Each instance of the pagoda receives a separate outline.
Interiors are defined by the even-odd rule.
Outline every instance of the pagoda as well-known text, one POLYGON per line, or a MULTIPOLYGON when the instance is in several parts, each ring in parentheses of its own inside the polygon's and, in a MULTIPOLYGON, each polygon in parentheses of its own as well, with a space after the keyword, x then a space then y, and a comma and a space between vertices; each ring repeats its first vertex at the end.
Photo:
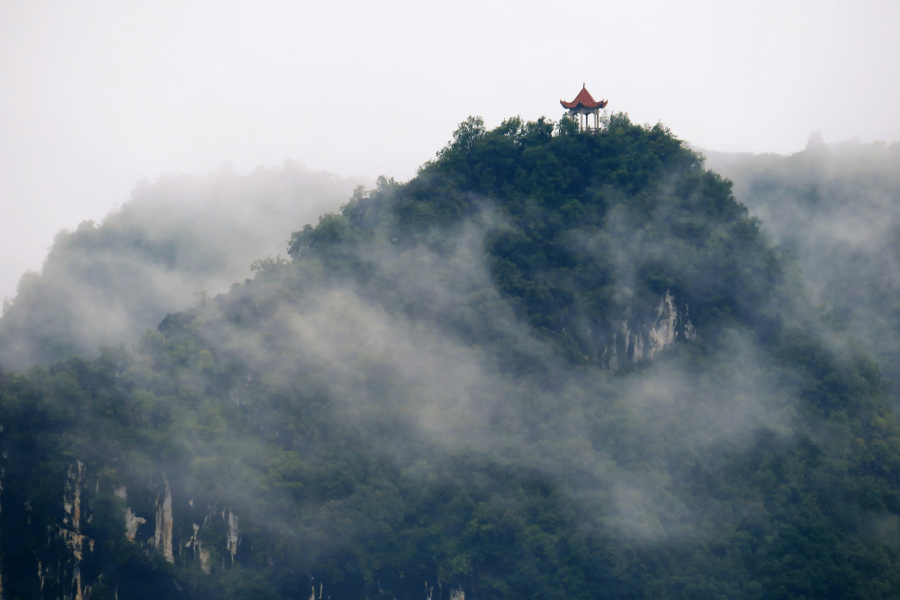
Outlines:
POLYGON ((600 110, 605 108, 608 104, 608 100, 595 101, 586 88, 584 83, 583 88, 572 102, 568 102, 561 100, 561 104, 564 108, 568 109, 569 115, 573 120, 577 120, 581 131, 591 131, 595 132, 600 130, 600 110), (594 115, 594 128, 589 127, 589 119, 588 115, 594 115))

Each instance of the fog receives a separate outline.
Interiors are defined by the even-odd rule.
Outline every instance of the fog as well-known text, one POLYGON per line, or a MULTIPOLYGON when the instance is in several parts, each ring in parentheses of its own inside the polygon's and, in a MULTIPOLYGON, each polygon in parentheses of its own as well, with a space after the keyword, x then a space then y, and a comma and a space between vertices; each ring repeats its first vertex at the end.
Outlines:
MULTIPOLYGON (((547 4, 538 2, 368 3, 89 2, 74 5, 7 2, 0 4, 0 295, 7 298, 0 324, 3 457, 4 525, 35 529, 27 571, 63 598, 80 567, 102 587, 94 559, 121 539, 122 505, 109 503, 113 484, 128 487, 128 510, 142 518, 135 557, 164 563, 161 501, 171 486, 170 533, 182 578, 230 591, 207 597, 308 597, 312 579, 377 599, 432 597, 428 582, 446 582, 436 600, 451 600, 450 585, 484 584, 496 597, 560 597, 562 590, 613 590, 651 580, 676 585, 714 580, 700 597, 736 597, 750 580, 788 586, 810 574, 827 589, 853 579, 820 555, 846 557, 874 588, 890 589, 883 557, 897 556, 894 419, 881 405, 881 383, 863 354, 870 352, 894 386, 888 397, 900 407, 898 199, 899 80, 893 63, 900 52, 900 5, 888 2, 660 2, 547 4), (512 116, 556 118, 582 85, 639 124, 660 122, 707 154, 707 166, 726 175, 773 242, 759 237, 714 181, 671 172, 673 183, 641 188, 649 162, 624 163, 618 189, 586 187, 574 195, 604 215, 589 227, 569 222, 565 235, 533 245, 571 258, 572 269, 545 270, 537 250, 532 278, 510 295, 493 243, 532 252, 523 230, 542 223, 552 209, 536 202, 516 224, 487 209, 496 198, 480 198, 475 216, 456 228, 384 235, 402 216, 386 212, 376 228, 320 253, 300 243, 291 262, 282 260, 293 234, 349 200, 362 201, 378 175, 411 180, 467 115, 482 114, 489 128, 512 116), (85 530, 61 519, 60 492, 73 463, 85 468, 85 530), (41 546, 48 523, 78 540, 91 535, 99 554, 83 559, 68 547, 41 546), (227 508, 240 518, 242 543, 228 570, 222 528, 227 508), (271 580, 272 595, 240 595, 227 581, 254 574, 271 580), (790 531, 806 519, 806 506, 820 512, 799 543, 790 531), (21 375, 9 371, 74 355, 98 360, 73 359, 21 375), (205 578, 199 537, 214 558, 205 578), (491 591, 495 574, 513 574, 491 591)), ((15 581, 8 561, 25 553, 3 551, 5 585, 15 581)), ((326 219, 320 234, 340 236, 339 222, 326 219)))
POLYGON ((826 144, 817 132, 810 137, 807 149, 790 155, 707 153, 707 166, 734 180, 734 195, 750 208, 773 238, 797 256, 803 278, 820 310, 833 324, 836 343, 852 339, 874 355, 891 384, 895 404, 900 402, 900 316, 897 298, 900 293, 900 143, 862 143, 858 141, 826 144))
MULTIPOLYGON (((604 119, 608 131, 584 136, 551 123, 513 120, 490 132, 475 118, 462 123, 450 144, 407 185, 381 177, 372 185, 307 169, 294 162, 241 174, 228 166, 204 175, 166 176, 138 187, 132 199, 102 221, 59 234, 41 273, 27 275, 0 321, 2 417, 12 449, 5 514, 27 531, 58 521, 59 490, 82 490, 87 527, 62 520, 65 539, 97 541, 97 554, 49 542, 33 551, 41 586, 62 595, 79 572, 102 590, 99 561, 115 544, 161 566, 158 577, 122 575, 121 586, 192 597, 305 597, 317 582, 335 597, 424 598, 455 599, 467 592, 510 598, 544 587, 565 590, 647 590, 687 580, 734 596, 751 580, 774 589, 804 572, 818 585, 878 586, 896 571, 882 557, 896 548, 893 478, 895 419, 883 403, 883 382, 865 353, 875 340, 867 328, 879 310, 843 314, 856 300, 837 284, 858 275, 876 289, 894 276, 877 259, 894 237, 883 221, 895 203, 894 145, 828 149, 814 138, 808 151, 788 157, 708 154, 736 179, 735 193, 768 221, 752 220, 721 177, 701 169, 701 158, 661 127, 640 128, 619 112, 604 119), (10 375, 7 368, 64 358, 74 352, 97 360, 76 358, 10 375), (862 577, 833 566, 832 556, 853 556, 862 577), (265 594, 238 594, 244 581, 264 580, 265 594), (817 531, 794 534, 811 510, 817 531), (122 539, 122 516, 143 520, 122 539), (41 520, 31 518, 32 506, 48 507, 41 520), (788 539, 797 561, 783 561, 788 539)), ((883 298, 865 291, 866 306, 883 310, 883 298)))
POLYGON ((251 276, 254 261, 286 254, 289 234, 325 213, 335 211, 363 181, 341 178, 288 161, 276 169, 259 168, 246 175, 238 175, 230 165, 204 175, 165 176, 153 183, 144 183, 132 193, 132 198, 99 222, 84 221, 73 231, 59 231, 40 273, 27 273, 22 279, 16 296, 5 303, 0 325, 0 366, 22 369, 33 363, 47 363, 76 354, 94 358, 102 345, 132 344, 149 328, 154 328, 167 313, 185 309, 202 294, 214 295, 228 290, 231 285, 251 276))
MULTIPOLYGON (((247 508, 246 517, 272 531, 298 529, 301 516, 287 517, 277 507, 292 501, 270 494, 256 496, 257 479, 259 466, 278 456, 271 435, 291 436, 281 398, 294 404, 310 390, 296 383, 316 381, 312 396, 327 398, 332 436, 353 438, 373 460, 383 460, 413 485, 452 485, 501 495, 503 484, 477 472, 482 468, 535 474, 561 488, 587 528, 608 530, 629 543, 671 545, 711 540, 737 527, 757 500, 745 498, 726 505, 699 503, 690 484, 693 468, 714 472, 755 446, 760 430, 784 437, 821 435, 795 416, 802 411, 799 400, 783 389, 794 374, 760 352, 751 336, 736 330, 722 337, 720 358, 698 369, 676 345, 629 374, 574 367, 520 319, 496 287, 485 260, 485 239, 503 224, 490 217, 468 224, 457 238, 445 240, 439 254, 422 244, 400 251, 381 240, 358 247, 350 260, 366 264, 366 283, 331 276, 314 263, 303 267, 272 263, 257 273, 256 282, 194 308, 202 335, 218 361, 247 375, 230 393, 231 400, 247 409, 266 434, 221 440, 219 461, 232 470, 216 477, 233 482, 218 500, 247 508), (527 372, 510 369, 507 348, 520 355, 527 372), (459 460, 480 464, 473 474, 460 469, 459 460), (441 473, 442 480, 418 481, 426 472, 441 473)), ((361 542, 372 519, 400 520, 400 491, 390 487, 373 498, 365 488, 317 518, 331 552, 361 542)), ((616 258, 621 287, 629 288, 637 270, 660 251, 656 239, 640 237, 621 223, 612 223, 611 248, 627 238, 634 240, 616 258)), ((192 473, 175 464, 163 468, 192 487, 191 477, 209 478, 210 472, 192 473)), ((635 330, 647 311, 623 293, 623 304, 633 306, 635 330)), ((305 460, 312 461, 325 450, 309 448, 305 460)), ((335 439, 316 442, 326 448, 335 439)))
POLYGON ((241 175, 260 165, 276 167, 289 157, 316 170, 371 179, 381 174, 405 180, 444 143, 455 125, 470 114, 481 114, 490 126, 518 113, 528 119, 560 116, 559 99, 572 99, 584 81, 595 97, 609 99, 611 109, 628 111, 636 122, 663 122, 695 145, 719 150, 786 153, 801 150, 810 131, 821 130, 827 139, 900 139, 897 78, 892 64, 900 49, 896 33, 900 8, 893 2, 690 2, 572 3, 562 6, 536 2, 465 2, 439 6, 408 2, 297 5, 273 0, 248 4, 209 1, 120 3, 93 0, 72 5, 13 1, 0 4, 0 278, 0 297, 13 297, 19 278, 27 269, 38 270, 56 232, 87 219, 99 220, 127 199, 136 182, 169 173, 202 173, 230 161, 241 175))

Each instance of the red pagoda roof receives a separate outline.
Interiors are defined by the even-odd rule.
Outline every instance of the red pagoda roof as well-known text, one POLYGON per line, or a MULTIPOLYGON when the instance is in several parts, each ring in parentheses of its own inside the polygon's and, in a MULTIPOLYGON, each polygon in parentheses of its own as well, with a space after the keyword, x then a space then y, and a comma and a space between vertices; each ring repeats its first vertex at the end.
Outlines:
POLYGON ((579 105, 589 109, 598 108, 605 108, 608 103, 608 100, 595 101, 591 95, 583 85, 583 88, 572 102, 560 101, 562 106, 569 109, 577 108, 579 105))

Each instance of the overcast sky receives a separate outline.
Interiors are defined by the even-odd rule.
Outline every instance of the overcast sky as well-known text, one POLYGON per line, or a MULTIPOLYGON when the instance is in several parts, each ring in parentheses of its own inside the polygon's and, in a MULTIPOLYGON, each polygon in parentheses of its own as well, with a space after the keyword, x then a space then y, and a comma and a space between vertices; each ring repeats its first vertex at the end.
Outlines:
POLYGON ((13 296, 19 276, 28 268, 38 270, 56 231, 88 219, 98 220, 127 199, 137 182, 167 173, 205 172, 230 162, 238 172, 281 164, 288 158, 341 175, 410 177, 448 141, 456 124, 471 114, 483 116, 490 127, 510 116, 559 118, 559 99, 573 99, 584 81, 596 99, 609 99, 609 110, 626 111, 638 123, 663 121, 680 137, 710 150, 790 153, 802 149, 812 131, 821 131, 827 143, 858 137, 862 142, 900 140, 900 1, 605 1, 546 2, 477 0, 342 2, 159 0, 48 2, 41 0, 0 0, 0 297, 13 296))

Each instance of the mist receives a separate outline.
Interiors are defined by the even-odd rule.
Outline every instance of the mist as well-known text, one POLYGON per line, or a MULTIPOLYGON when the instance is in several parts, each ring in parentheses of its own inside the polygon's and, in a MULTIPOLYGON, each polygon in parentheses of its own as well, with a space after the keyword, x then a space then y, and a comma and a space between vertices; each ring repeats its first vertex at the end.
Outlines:
MULTIPOLYGON (((488 229, 474 225, 452 244, 452 253, 435 254, 420 246, 398 254, 377 246, 363 246, 354 258, 366 262, 387 297, 340 282, 317 281, 308 273, 300 277, 305 291, 301 302, 268 303, 262 315, 237 317, 227 299, 198 311, 204 337, 218 360, 245 368, 252 383, 232 398, 251 407, 285 383, 308 377, 324 383, 324 394, 331 399, 333 426, 348 430, 372 453, 399 471, 418 467, 467 479, 453 464, 459 456, 471 456, 516 472, 528 472, 566 491, 561 497, 594 527, 611 528, 619 537, 639 543, 692 543, 713 534, 700 526, 710 516, 685 487, 697 465, 710 470, 751 449, 760 430, 790 439, 805 425, 788 416, 800 409, 799 398, 779 393, 790 372, 783 372, 747 335, 735 330, 721 339, 723 359, 692 368, 689 355, 673 346, 652 363, 639 363, 633 373, 592 372, 570 366, 551 343, 534 335, 519 319, 493 283, 483 254, 488 229), (508 345, 527 355, 527 372, 520 374, 496 348, 508 345), (476 323, 467 312, 476 297, 481 305, 476 323)), ((629 254, 633 262, 618 267, 635 270, 653 250, 653 242, 629 254)), ((278 277, 283 265, 270 267, 245 292, 278 277)), ((736 528, 735 516, 721 515, 718 527, 736 528)), ((278 417, 255 413, 277 431, 278 417)), ((476 484, 490 489, 499 484, 485 480, 476 484)))
POLYGON ((74 231, 60 230, 40 272, 24 274, 15 297, 6 301, 0 323, 0 365, 20 369, 34 363, 48 363, 76 354, 87 357, 97 356, 102 345, 132 344, 149 328, 154 328, 165 315, 187 307, 202 294, 215 295, 251 275, 254 261, 286 254, 289 232, 340 206, 362 181, 311 171, 289 160, 279 169, 260 168, 240 176, 229 165, 205 175, 164 176, 152 184, 145 182, 132 192, 132 198, 100 222, 84 221, 74 231))
MULTIPOLYGON (((194 394, 214 380, 230 382, 216 392, 254 425, 247 431, 219 428, 181 451, 181 460, 157 464, 172 484, 195 491, 192 503, 235 506, 247 527, 261 529, 254 544, 275 533, 301 545, 289 555, 315 571, 317 560, 303 540, 315 540, 315 552, 334 558, 377 552, 409 516, 408 498, 427 498, 451 512, 460 492, 478 499, 480 511, 521 511, 531 500, 521 496, 518 480, 556 491, 546 499, 578 524, 577 535, 656 556, 739 535, 749 519, 766 519, 759 494, 723 501, 717 497, 736 462, 805 440, 822 444, 839 460, 848 448, 810 416, 797 386, 798 369, 782 362, 741 327, 699 331, 705 342, 681 340, 648 362, 623 356, 620 371, 575 367, 560 354, 560 347, 525 324, 493 278, 487 248, 510 224, 489 212, 462 224, 457 234, 442 239, 437 251, 428 242, 399 247, 384 239, 359 243, 338 258, 328 249, 293 263, 267 261, 248 282, 161 323, 159 334, 146 335, 131 377, 143 378, 140 362, 164 360, 166 343, 181 348, 186 337, 203 340, 204 350, 188 352, 189 364, 206 351, 216 358, 197 375, 177 367, 156 402, 194 394), (337 476, 357 460, 365 464, 358 485, 336 497, 302 493, 261 481, 259 467, 278 468, 287 460, 284 448, 292 448, 305 484, 337 476), (302 415, 321 426, 294 430, 284 416, 302 415), (336 262, 361 265, 362 282, 336 270, 336 262), (716 354, 700 359, 690 344, 714 343, 716 354)), ((636 235, 633 221, 611 218, 601 246, 620 249, 615 260, 616 279, 629 289, 661 251, 656 238, 636 235)), ((391 563, 377 566, 379 585, 405 590, 391 563)), ((192 409, 175 409, 171 436, 190 426, 192 409)), ((426 580, 453 576, 429 566, 418 575, 426 580)), ((793 307, 795 320, 808 321, 803 302, 793 307)), ((644 313, 635 311, 630 329, 640 331, 644 313)), ((703 567, 687 559, 680 566, 689 571, 703 567)), ((646 326, 650 329, 669 316, 660 313, 646 326)), ((586 250, 600 257, 604 254, 595 244, 586 250)), ((571 246, 585 252, 585 244, 575 239, 571 246)), ((616 294, 627 307, 634 297, 616 294)), ((508 550, 515 557, 522 549, 513 544, 508 550)), ((572 323, 591 318, 580 313, 572 323)))
POLYGON ((241 174, 261 165, 276 167, 288 156, 316 170, 373 179, 380 174, 406 181, 446 141, 454 126, 468 114, 481 114, 492 127, 516 113, 528 120, 560 114, 559 100, 573 98, 585 81, 590 92, 641 123, 664 122, 693 144, 718 150, 791 153, 802 149, 810 131, 822 130, 827 139, 900 139, 900 109, 892 99, 900 95, 891 57, 900 54, 896 32, 900 8, 892 2, 737 1, 726 6, 702 0, 677 5, 651 0, 625 4, 569 3, 570 29, 547 26, 554 11, 544 3, 524 2, 513 12, 505 2, 469 2, 426 6, 400 0, 377 6, 357 2, 309 6, 270 0, 249 5, 195 0, 161 4, 143 0, 123 5, 107 0, 89 0, 67 7, 12 1, 0 5, 0 264, 0 298, 13 296, 22 272, 39 269, 56 232, 90 218, 99 222, 112 207, 125 202, 136 181, 163 173, 204 173, 229 160, 241 174), (578 40, 598 40, 595 52, 578 52, 578 40))
MULTIPOLYGON (((198 506, 232 506, 248 526, 292 539, 316 538, 318 551, 337 557, 375 542, 372 527, 401 523, 406 486, 426 486, 417 493, 430 494, 457 487, 492 503, 517 502, 509 477, 528 477, 559 490, 555 501, 572 509, 584 528, 603 531, 619 542, 653 549, 708 542, 737 529, 754 500, 718 509, 699 503, 690 485, 698 468, 713 473, 755 448, 761 431, 788 441, 811 432, 791 415, 800 410, 799 398, 781 392, 792 373, 765 356, 749 336, 737 330, 720 337, 721 357, 697 366, 686 348, 672 345, 652 362, 636 362, 624 372, 587 370, 569 365, 552 341, 539 337, 523 323, 492 279, 485 246, 504 224, 490 215, 464 225, 458 236, 443 240, 438 253, 421 244, 399 250, 383 240, 362 244, 340 260, 364 264, 365 284, 334 275, 316 259, 295 264, 271 261, 260 266, 253 279, 162 322, 159 333, 147 333, 123 372, 125 386, 144 379, 147 365, 165 359, 167 348, 186 348, 185 362, 153 385, 157 394, 143 410, 152 414, 160 404, 171 407, 169 439, 188 436, 198 422, 189 398, 216 380, 214 396, 253 423, 248 429, 217 426, 152 469, 167 474, 168 483, 191 491, 198 506), (363 484, 341 500, 296 494, 260 480, 260 467, 282 464, 286 447, 300 455, 307 484, 343 468, 342 439, 354 440, 346 451, 368 465, 363 484), (327 434, 289 428, 284 416, 313 416, 327 434), (197 373, 184 367, 203 359, 203 353, 215 358, 197 373), (186 337, 203 339, 203 350, 185 345, 186 337)), ((640 265, 657 253, 656 241, 646 238, 620 255, 616 268, 625 281, 636 280, 640 265)), ((613 222, 618 235, 633 237, 634 232, 613 222)), ((142 455, 148 449, 139 443, 129 451, 142 455)), ((305 562, 312 560, 305 550, 293 555, 305 562)), ((136 456, 119 456, 127 464, 139 462, 136 456)))
POLYGON ((820 133, 811 136, 806 150, 790 155, 764 154, 759 155, 706 152, 708 166, 734 181, 734 195, 756 215, 773 238, 797 257, 803 278, 820 310, 832 324, 837 343, 852 338, 873 354, 891 385, 895 406, 900 396, 900 316, 897 299, 900 288, 900 142, 862 144, 857 141, 825 144, 820 133))
POLYGON ((0 591, 4 598, 100 600, 466 600, 886 598, 900 596, 900 270, 898 147, 900 137, 899 4, 887 2, 568 3, 562 9, 543 3, 324 3, 88 0, 74 5, 0 2, 0 297, 6 298, 0 323, 0 591), (610 106, 601 131, 586 135, 560 114, 559 100, 573 98, 581 83, 610 106), (823 144, 855 135, 861 143, 823 144))
POLYGON ((288 164, 282 169, 171 178, 137 189, 134 200, 102 222, 60 236, 41 274, 29 277, 2 319, 24 334, 7 347, 15 358, 33 348, 48 360, 57 338, 103 345, 96 358, 77 356, 0 375, 3 523, 29 550, 2 556, 6 585, 30 595, 256 599, 346 597, 433 600, 588 597, 865 597, 896 585, 898 424, 885 399, 885 382, 863 343, 844 338, 798 252, 775 240, 719 175, 664 126, 636 126, 624 113, 612 113, 599 133, 582 134, 571 121, 509 119, 493 130, 475 116, 461 123, 449 144, 408 183, 380 177, 371 188, 288 164))

